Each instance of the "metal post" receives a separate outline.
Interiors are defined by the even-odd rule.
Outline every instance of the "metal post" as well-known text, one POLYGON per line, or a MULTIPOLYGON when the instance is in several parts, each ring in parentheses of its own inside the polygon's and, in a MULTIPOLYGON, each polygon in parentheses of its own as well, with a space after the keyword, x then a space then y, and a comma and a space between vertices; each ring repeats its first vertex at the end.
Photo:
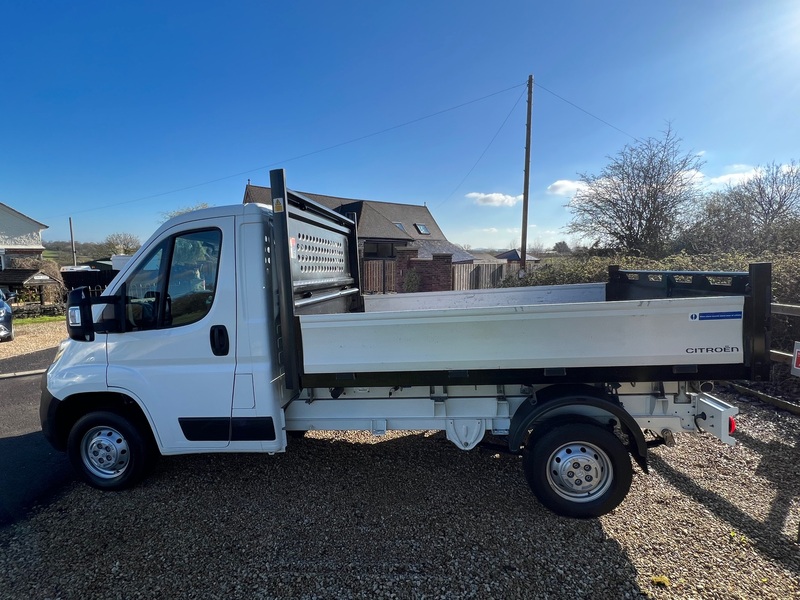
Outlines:
POLYGON ((71 240, 71 244, 73 260, 73 266, 77 266, 77 258, 74 238, 72 218, 70 216, 69 218, 70 236, 71 240))
POLYGON ((295 330, 294 293, 291 270, 289 227, 289 200, 285 180, 285 172, 281 169, 270 171, 270 182, 273 211, 272 224, 273 230, 272 239, 273 267, 277 272, 281 332, 280 337, 286 388, 296 393, 300 392, 299 375, 295 342, 296 338, 295 330))
POLYGON ((520 274, 523 275, 526 267, 527 241, 527 231, 529 192, 530 170, 531 138, 532 95, 533 91, 533 74, 528 77, 528 93, 527 104, 528 108, 527 117, 524 177, 523 204, 521 250, 520 274))

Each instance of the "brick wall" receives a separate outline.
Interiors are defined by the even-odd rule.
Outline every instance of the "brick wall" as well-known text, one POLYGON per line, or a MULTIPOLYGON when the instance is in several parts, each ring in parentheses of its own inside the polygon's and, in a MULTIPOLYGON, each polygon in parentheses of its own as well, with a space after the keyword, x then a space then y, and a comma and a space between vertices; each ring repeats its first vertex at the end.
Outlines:
POLYGON ((418 259, 418 248, 396 248, 397 259, 395 265, 395 281, 397 293, 412 292, 451 291, 453 285, 452 262, 452 254, 448 253, 434 254, 432 259, 418 259))

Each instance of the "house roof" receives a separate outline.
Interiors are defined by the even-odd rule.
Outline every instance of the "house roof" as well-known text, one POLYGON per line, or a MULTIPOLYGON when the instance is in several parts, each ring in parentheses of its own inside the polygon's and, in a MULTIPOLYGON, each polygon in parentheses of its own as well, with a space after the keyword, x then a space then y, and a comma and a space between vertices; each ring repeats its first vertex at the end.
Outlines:
POLYGON ((481 252, 469 251, 475 258, 475 263, 490 264, 502 264, 507 262, 507 259, 499 258, 488 252, 481 252))
MULTIPOLYGON (((517 261, 517 262, 521 261, 521 255, 519 251, 515 249, 512 249, 499 254, 495 255, 495 258, 501 259, 505 259, 512 262, 517 261)), ((532 261, 537 262, 540 260, 539 258, 526 253, 526 261, 532 261)))
POLYGON ((0 203, 0 208, 4 209, 13 214, 38 226, 43 229, 49 228, 48 226, 37 221, 1 202, 0 203))
POLYGON ((47 285, 59 283, 37 269, 6 269, 0 271, 0 285, 11 286, 47 285))
POLYGON ((452 254, 452 263, 471 263, 475 260, 474 256, 456 245, 446 240, 428 240, 424 239, 415 241, 410 245, 419 249, 417 256, 424 259, 432 258, 432 254, 452 254))
MULTIPOLYGON (((363 239, 395 240, 408 242, 414 240, 427 242, 420 247, 420 256, 424 256, 423 249, 429 247, 431 241, 444 242, 450 247, 464 254, 469 254, 448 241, 426 206, 385 202, 370 200, 359 200, 302 192, 298 192, 312 200, 332 209, 341 214, 356 213, 359 237, 363 239)), ((255 202, 271 205, 271 197, 270 188, 248 184, 245 190, 244 203, 255 202)), ((456 260, 454 251, 454 263, 456 260)))

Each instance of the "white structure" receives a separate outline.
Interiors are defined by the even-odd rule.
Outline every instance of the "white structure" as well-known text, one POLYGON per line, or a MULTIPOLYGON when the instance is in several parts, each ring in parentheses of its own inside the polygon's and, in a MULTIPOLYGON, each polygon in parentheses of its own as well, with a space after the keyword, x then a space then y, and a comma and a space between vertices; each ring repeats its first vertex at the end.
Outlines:
POLYGON ((10 259, 30 257, 40 258, 44 249, 41 232, 49 227, 19 212, 0 202, 0 270, 10 269, 10 259))

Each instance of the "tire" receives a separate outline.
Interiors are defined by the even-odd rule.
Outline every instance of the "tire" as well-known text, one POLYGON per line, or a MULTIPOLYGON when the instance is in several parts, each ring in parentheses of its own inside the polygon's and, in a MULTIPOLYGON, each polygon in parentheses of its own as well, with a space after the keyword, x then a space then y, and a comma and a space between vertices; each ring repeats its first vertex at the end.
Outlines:
POLYGON ((157 457, 157 450, 151 441, 147 432, 142 431, 128 419, 116 413, 101 411, 90 413, 80 418, 71 429, 68 439, 68 456, 73 467, 83 480, 99 489, 116 491, 131 487, 149 473, 157 457))
POLYGON ((597 425, 582 423, 571 423, 557 426, 526 444, 523 457, 523 467, 527 481, 533 493, 545 507, 559 515, 575 518, 593 518, 608 513, 620 504, 629 491, 632 480, 632 467, 630 458, 622 442, 611 432, 597 425))

